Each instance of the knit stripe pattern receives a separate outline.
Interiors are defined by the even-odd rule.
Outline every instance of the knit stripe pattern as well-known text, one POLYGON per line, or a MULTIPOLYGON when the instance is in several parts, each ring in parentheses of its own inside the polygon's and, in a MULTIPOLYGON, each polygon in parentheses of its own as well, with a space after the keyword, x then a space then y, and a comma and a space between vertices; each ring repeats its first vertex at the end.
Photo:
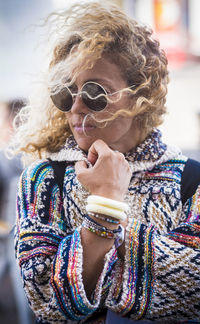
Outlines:
POLYGON ((25 169, 20 178, 17 201, 17 219, 15 231, 16 253, 20 267, 25 291, 29 300, 30 305, 38 319, 46 323, 103 323, 104 320, 92 320, 97 313, 101 314, 104 309, 108 308, 122 316, 135 320, 145 320, 159 321, 163 323, 200 322, 200 273, 199 269, 200 253, 200 185, 192 197, 182 207, 180 192, 181 177, 187 159, 176 150, 169 148, 162 143, 159 131, 155 130, 145 142, 134 153, 128 152, 125 156, 132 169, 132 176, 125 200, 130 206, 128 217, 129 221, 126 230, 124 260, 121 260, 114 245, 105 256, 103 269, 91 298, 87 298, 84 287, 82 275, 83 267, 83 248, 81 242, 81 225, 86 213, 85 207, 87 202, 88 193, 79 182, 74 171, 74 163, 78 160, 86 159, 83 152, 76 147, 71 137, 63 149, 57 156, 58 160, 65 160, 69 162, 65 172, 62 197, 54 177, 53 170, 49 164, 48 160, 40 160, 25 169))

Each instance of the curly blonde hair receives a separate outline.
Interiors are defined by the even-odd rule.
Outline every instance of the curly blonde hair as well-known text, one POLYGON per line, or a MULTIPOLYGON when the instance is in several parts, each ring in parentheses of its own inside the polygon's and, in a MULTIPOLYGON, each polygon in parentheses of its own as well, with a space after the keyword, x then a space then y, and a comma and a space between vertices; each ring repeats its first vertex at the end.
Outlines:
POLYGON ((95 1, 93 2, 76 4, 66 10, 51 14, 46 21, 51 27, 50 39, 54 39, 53 52, 47 73, 39 92, 30 99, 30 104, 21 111, 18 117, 21 121, 14 138, 14 147, 16 151, 20 151, 34 159, 47 156, 49 152, 59 151, 71 133, 67 118, 63 118, 63 113, 54 106, 50 98, 51 90, 60 89, 70 80, 72 84, 80 72, 93 66, 98 59, 104 56, 120 67, 122 75, 128 86, 135 86, 127 90, 132 96, 132 109, 118 111, 111 119, 115 118, 120 115, 134 116, 141 130, 147 134, 154 128, 162 123, 163 115, 166 111, 165 103, 166 99, 168 78, 167 61, 165 54, 160 48, 158 41, 152 38, 152 31, 129 17, 119 8, 109 2, 102 3, 95 1))

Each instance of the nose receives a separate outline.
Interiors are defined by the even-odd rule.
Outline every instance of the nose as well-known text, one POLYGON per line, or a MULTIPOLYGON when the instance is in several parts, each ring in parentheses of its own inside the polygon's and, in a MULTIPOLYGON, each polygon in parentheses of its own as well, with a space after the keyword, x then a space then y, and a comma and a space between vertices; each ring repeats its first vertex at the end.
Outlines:
POLYGON ((80 113, 84 114, 87 114, 89 112, 89 108, 85 105, 82 99, 80 94, 76 94, 78 95, 74 96, 74 101, 71 109, 71 113, 82 114, 80 113))

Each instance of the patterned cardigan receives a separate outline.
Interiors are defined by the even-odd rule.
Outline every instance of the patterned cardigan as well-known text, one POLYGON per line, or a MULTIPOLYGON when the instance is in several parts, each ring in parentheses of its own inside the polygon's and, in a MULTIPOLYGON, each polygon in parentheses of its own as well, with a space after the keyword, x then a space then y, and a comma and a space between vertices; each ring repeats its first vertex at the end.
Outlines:
POLYGON ((156 129, 135 151, 128 152, 125 156, 132 170, 132 176, 125 200, 130 205, 129 222, 126 229, 125 244, 125 261, 121 260, 114 245, 105 256, 103 269, 90 301, 86 295, 82 279, 83 251, 80 235, 81 225, 86 213, 85 206, 88 193, 77 180, 74 168, 75 161, 86 160, 86 155, 77 146, 73 137, 68 138, 66 143, 61 151, 50 155, 52 160, 68 161, 64 177, 64 185, 62 197, 55 179, 53 170, 48 160, 41 160, 34 163, 23 171, 20 179, 17 202, 16 247, 16 254, 20 267, 25 291, 31 307, 41 323, 101 323, 105 321, 92 320, 95 314, 103 314, 104 310, 108 309, 133 320, 148 320, 164 323, 186 323, 190 320, 200 324, 200 185, 192 197, 182 206, 180 194, 180 186, 182 173, 187 159, 177 149, 167 147, 161 140, 161 133, 156 129))

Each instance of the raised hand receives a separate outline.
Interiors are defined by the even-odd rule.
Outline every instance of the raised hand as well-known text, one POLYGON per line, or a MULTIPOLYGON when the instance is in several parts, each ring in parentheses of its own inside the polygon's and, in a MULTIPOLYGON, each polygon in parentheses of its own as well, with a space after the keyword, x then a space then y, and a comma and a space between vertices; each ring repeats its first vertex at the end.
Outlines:
POLYGON ((98 195, 117 200, 123 201, 128 188, 131 176, 131 173, 129 165, 122 153, 114 151, 108 147, 106 143, 101 140, 96 140, 89 149, 88 154, 88 161, 93 165, 89 169, 85 161, 80 161, 76 163, 75 168, 78 179, 85 188, 92 194, 98 195))

